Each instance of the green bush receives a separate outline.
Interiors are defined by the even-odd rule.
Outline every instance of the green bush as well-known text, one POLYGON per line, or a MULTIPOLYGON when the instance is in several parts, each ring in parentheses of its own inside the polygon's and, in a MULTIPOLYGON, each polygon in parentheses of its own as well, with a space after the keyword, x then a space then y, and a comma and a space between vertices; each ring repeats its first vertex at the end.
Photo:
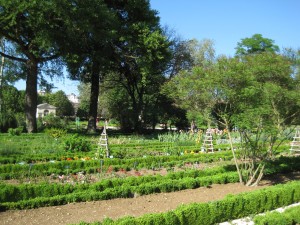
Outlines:
POLYGON ((5 113, 0 113, 0 132, 7 132, 9 128, 16 128, 17 126, 17 121, 15 117, 15 114, 11 112, 7 112, 5 113))
POLYGON ((50 129, 46 129, 45 132, 47 134, 52 137, 56 139, 59 138, 60 138, 66 135, 67 134, 67 130, 59 128, 48 128, 50 129))
POLYGON ((297 206, 286 209, 284 212, 280 213, 276 211, 272 212, 268 212, 264 215, 259 215, 254 217, 253 221, 258 225, 292 225, 299 224, 300 222, 300 213, 299 215, 300 210, 300 206, 297 206))
POLYGON ((62 129, 68 127, 68 120, 66 119, 61 119, 61 118, 54 115, 54 114, 50 114, 46 116, 45 116, 42 118, 38 118, 38 130, 41 130, 53 128, 60 128, 62 129))
POLYGON ((23 131, 23 127, 19 127, 21 128, 9 128, 8 131, 9 135, 13 136, 17 136, 21 135, 22 131, 23 131))
POLYGON ((74 135, 66 137, 64 140, 63 145, 64 150, 68 152, 87 152, 92 150, 92 144, 87 140, 83 137, 81 137, 77 134, 74 134, 74 135))

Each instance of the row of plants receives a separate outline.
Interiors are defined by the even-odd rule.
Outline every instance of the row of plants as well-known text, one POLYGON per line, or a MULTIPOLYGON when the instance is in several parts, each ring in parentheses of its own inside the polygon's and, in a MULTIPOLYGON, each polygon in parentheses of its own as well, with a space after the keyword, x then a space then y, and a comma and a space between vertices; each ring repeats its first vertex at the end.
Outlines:
POLYGON ((95 222, 91 223, 81 222, 80 225, 111 225, 115 224, 122 225, 138 225, 142 224, 161 225, 165 225, 169 224, 176 225, 207 225, 219 223, 264 212, 295 203, 300 201, 300 181, 294 181, 286 184, 282 184, 251 192, 234 195, 229 195, 222 200, 205 203, 194 203, 180 206, 176 209, 165 213, 147 214, 137 218, 129 216, 114 221, 108 218, 101 222, 95 222))
POLYGON ((93 171, 101 166, 103 170, 108 169, 108 167, 113 166, 117 171, 121 168, 126 170, 147 168, 148 169, 156 169, 164 167, 166 168, 171 167, 184 165, 186 163, 201 163, 216 162, 221 160, 226 161, 233 159, 230 152, 219 152, 215 154, 188 154, 180 156, 153 156, 129 159, 120 159, 116 158, 110 159, 110 158, 94 160, 95 159, 88 158, 84 161, 79 159, 67 158, 63 161, 49 161, 46 163, 32 163, 10 164, 0 165, 0 177, 3 179, 9 179, 9 177, 18 177, 18 175, 23 175, 30 172, 31 174, 35 171, 41 172, 42 171, 47 174, 55 173, 66 174, 66 172, 71 173, 80 171, 84 171, 89 172, 91 167, 93 171))
MULTIPOLYGON (((203 170, 204 171, 191 169, 186 171, 174 172, 168 173, 166 176, 158 175, 134 177, 118 178, 103 179, 100 181, 93 184, 79 184, 75 185, 67 184, 55 183, 25 184, 18 185, 4 184, 0 184, 0 194, 1 192, 0 198, 1 202, 10 202, 24 200, 39 197, 50 197, 54 195, 64 195, 76 192, 89 191, 98 191, 102 192, 109 188, 117 189, 118 187, 125 186, 130 187, 143 186, 150 186, 156 187, 159 183, 168 182, 173 182, 174 184, 188 178, 191 179, 205 178, 209 180, 211 176, 222 175, 223 177, 223 184, 226 180, 227 176, 231 176, 235 177, 235 172, 231 171, 235 168, 229 167, 219 167, 215 168, 203 170)), ((138 194, 145 194, 146 191, 140 190, 138 194)))
MULTIPOLYGON (((89 141, 75 134, 76 135, 67 136, 62 140, 55 140, 52 138, 38 139, 34 141, 27 139, 23 142, 7 141, 0 147, 0 151, 2 156, 0 160, 0 164, 13 163, 17 163, 22 161, 29 162, 29 160, 38 161, 43 161, 48 158, 48 159, 59 160, 62 156, 67 155, 67 157, 75 157, 85 152, 86 156, 93 157, 98 148, 97 145, 97 141, 93 139, 89 141), (44 147, 44 151, 38 150, 44 147), (35 144, 31 142, 39 142, 35 144)), ((152 146, 144 145, 132 145, 128 146, 112 144, 109 146, 111 154, 114 158, 125 158, 140 157, 146 155, 180 155, 186 153, 199 153, 201 146, 193 145, 195 146, 189 146, 167 143, 159 143, 152 146)), ((217 150, 224 150, 230 148, 223 146, 216 146, 217 150)))
MULTIPOLYGON (((139 158, 122 160, 122 159, 89 160, 85 161, 79 160, 67 160, 63 161, 33 164, 9 164, 0 166, 0 177, 2 180, 17 179, 29 177, 48 176, 55 174, 63 175, 74 174, 81 172, 89 174, 98 173, 104 173, 122 171, 138 170, 143 169, 159 170, 163 168, 171 169, 175 167, 182 168, 189 164, 193 167, 197 167, 202 163, 216 162, 220 160, 227 161, 232 159, 230 152, 222 152, 214 154, 184 155, 185 156, 166 156, 139 158)), ((266 167, 266 171, 272 173, 298 170, 297 169, 298 165, 300 169, 300 163, 298 158, 290 157, 280 157, 279 159, 269 162, 269 166, 266 167)))
MULTIPOLYGON (((19 209, 64 204, 71 202, 102 200, 125 197, 132 197, 137 194, 142 195, 164 192, 170 192, 200 187, 218 183, 219 184, 238 182, 238 175, 234 170, 234 166, 228 166, 202 170, 191 170, 169 173, 165 176, 159 175, 121 178, 105 179, 93 184, 79 184, 75 185, 55 183, 26 184, 18 185, 0 184, 0 200, 2 209, 19 209)), ((283 159, 274 164, 267 165, 266 174, 272 174, 280 172, 289 172, 300 168, 299 160, 293 164, 291 159, 287 160, 283 159), (277 166, 285 164, 285 166, 277 166)))
MULTIPOLYGON (((135 186, 131 186, 128 184, 123 184, 123 185, 111 188, 106 188, 102 191, 88 189, 88 190, 74 192, 72 193, 60 195, 51 195, 51 197, 39 197, 33 198, 26 200, 21 200, 13 202, 0 202, 0 210, 34 208, 47 206, 60 205, 69 203, 74 202, 81 202, 102 200, 106 200, 116 198, 127 198, 134 197, 136 194, 141 195, 156 193, 177 191, 187 189, 196 188, 204 186, 208 186, 214 183, 218 183, 223 184, 230 182, 237 182, 238 178, 237 174, 233 172, 229 173, 218 174, 213 176, 192 178, 184 178, 180 180, 165 179, 159 180, 161 181, 143 183, 139 185, 135 186)), ((10 195, 9 190, 12 190, 13 186, 10 187, 7 191, 6 195, 10 195)))
MULTIPOLYGON (((13 154, 6 156, 5 155, 0 158, 0 165, 7 164, 15 164, 23 162, 24 163, 40 162, 59 161, 63 161, 69 159, 73 160, 89 158, 100 158, 97 150, 93 151, 87 152, 81 152, 59 151, 51 153, 41 154, 13 154)), ((140 157, 144 156, 145 157, 162 155, 173 156, 180 156, 190 154, 196 154, 201 153, 199 147, 187 146, 180 147, 176 146, 171 147, 160 148, 151 150, 146 148, 142 149, 133 149, 121 147, 110 147, 111 155, 115 158, 124 159, 140 157)), ((222 150, 229 150, 228 146, 216 146, 215 153, 225 152, 222 150)), ((289 146, 281 146, 277 149, 277 153, 288 152, 289 146)), ((226 155, 231 155, 227 151, 226 155)))
MULTIPOLYGON (((165 155, 173 155, 177 156, 185 154, 196 154, 201 152, 200 147, 186 146, 182 146, 180 147, 176 146, 172 146, 160 148, 146 148, 132 149, 123 147, 119 147, 115 148, 110 146, 110 152, 113 158, 127 159, 134 157, 152 156, 165 155)), ((86 152, 78 151, 74 152, 68 151, 56 151, 48 152, 44 154, 17 154, 3 155, 0 159, 0 164, 9 164, 23 162, 29 163, 33 161, 45 161, 54 160, 58 161, 61 160, 65 160, 65 158, 74 158, 72 159, 78 158, 89 157, 94 158, 96 154, 100 153, 98 151, 99 149, 101 154, 102 153, 101 149, 93 148, 96 150, 86 152)), ((221 151, 221 149, 217 149, 216 152, 221 151)))
POLYGON ((16 164, 23 163, 27 164, 37 162, 42 162, 46 163, 50 161, 63 161, 69 159, 75 160, 79 159, 83 159, 88 157, 90 158, 94 158, 95 156, 95 152, 79 152, 75 153, 67 152, 57 152, 57 153, 37 154, 29 154, 19 155, 1 156, 0 161, 0 165, 9 164, 16 164))
POLYGON ((261 215, 255 216, 253 220, 256 225, 293 225, 300 224, 300 213, 299 215, 300 209, 300 205, 286 209, 284 212, 281 213, 277 211, 269 212, 268 211, 265 215, 261 215))
MULTIPOLYGON (((2 134, 0 136, 1 145, 0 150, 1 157, 0 164, 24 162, 30 163, 32 161, 59 160, 65 156, 67 158, 72 158, 77 157, 82 158, 84 151, 85 157, 93 157, 98 148, 97 145, 99 137, 95 138, 95 136, 79 136, 78 134, 66 135, 60 138, 61 132, 52 129, 53 132, 47 132, 50 134, 40 134, 34 135, 26 134, 16 137, 9 137, 2 134)), ((139 157, 153 155, 180 155, 190 153, 192 154, 201 152, 201 145, 199 144, 186 142, 161 142, 154 139, 150 140, 143 140, 142 142, 138 142, 133 139, 132 143, 118 144, 114 141, 114 143, 109 145, 111 155, 115 158, 126 158, 139 157)), ((214 145, 215 151, 220 151, 229 150, 229 145, 227 144, 214 145)), ((289 147, 287 144, 280 147, 279 152, 288 151, 289 147)), ((238 143, 234 148, 239 149, 238 143)), ((113 138, 113 140, 118 140, 118 138, 113 138)), ((176 134, 180 136, 184 134, 176 134)))

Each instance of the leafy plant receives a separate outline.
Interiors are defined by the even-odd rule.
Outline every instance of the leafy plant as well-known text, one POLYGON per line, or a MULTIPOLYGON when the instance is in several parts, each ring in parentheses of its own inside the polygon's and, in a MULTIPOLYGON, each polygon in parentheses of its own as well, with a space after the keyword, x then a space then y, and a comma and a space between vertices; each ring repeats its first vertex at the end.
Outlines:
POLYGON ((62 137, 66 135, 67 131, 63 129, 57 128, 50 128, 48 129, 47 130, 46 128, 45 133, 56 139, 62 137))
POLYGON ((8 131, 9 135, 14 136, 19 136, 22 132, 23 128, 21 127, 19 128, 9 128, 8 131))
POLYGON ((72 152, 87 152, 92 150, 92 145, 89 141, 84 138, 79 136, 78 134, 74 134, 74 135, 66 137, 63 143, 63 147, 65 151, 72 152))

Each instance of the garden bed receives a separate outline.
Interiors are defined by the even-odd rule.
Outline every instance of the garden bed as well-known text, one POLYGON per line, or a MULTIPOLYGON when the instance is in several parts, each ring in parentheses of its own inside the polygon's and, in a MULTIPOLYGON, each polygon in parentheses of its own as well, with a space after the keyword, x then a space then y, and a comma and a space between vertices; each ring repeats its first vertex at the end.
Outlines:
POLYGON ((0 213, 0 225, 8 224, 12 225, 17 224, 43 224, 47 225, 64 224, 71 224, 78 223, 81 221, 89 222, 100 221, 107 217, 114 219, 130 215, 133 216, 141 216, 148 213, 165 212, 176 208, 182 204, 186 204, 194 202, 206 202, 221 199, 230 194, 236 194, 255 190, 279 183, 283 183, 287 181, 300 179, 300 172, 281 175, 277 175, 273 177, 265 178, 258 187, 247 187, 236 183, 232 184, 212 185, 207 188, 205 187, 180 191, 176 192, 155 194, 126 199, 117 199, 93 202, 73 203, 61 206, 45 207, 35 209, 19 210, 11 210, 0 213))

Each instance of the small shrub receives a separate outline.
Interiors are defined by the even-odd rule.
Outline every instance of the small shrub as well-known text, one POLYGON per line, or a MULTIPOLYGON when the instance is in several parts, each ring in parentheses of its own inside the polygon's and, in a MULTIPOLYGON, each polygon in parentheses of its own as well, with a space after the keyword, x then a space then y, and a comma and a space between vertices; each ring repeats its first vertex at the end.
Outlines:
POLYGON ((79 136, 78 134, 75 134, 71 136, 65 138, 63 145, 64 150, 68 152, 87 152, 92 150, 92 145, 89 141, 84 138, 79 136))
POLYGON ((67 132, 66 130, 58 128, 49 128, 51 129, 47 129, 46 128, 45 133, 52 137, 56 139, 57 138, 59 138, 65 136, 67 132))
POLYGON ((38 119, 38 126, 39 130, 42 130, 46 128, 64 128, 68 126, 68 121, 64 119, 60 119, 62 118, 56 116, 52 114, 50 114, 48 115, 38 119))
POLYGON ((19 136, 22 132, 23 128, 21 127, 19 128, 9 128, 8 131, 9 135, 14 136, 19 136))

